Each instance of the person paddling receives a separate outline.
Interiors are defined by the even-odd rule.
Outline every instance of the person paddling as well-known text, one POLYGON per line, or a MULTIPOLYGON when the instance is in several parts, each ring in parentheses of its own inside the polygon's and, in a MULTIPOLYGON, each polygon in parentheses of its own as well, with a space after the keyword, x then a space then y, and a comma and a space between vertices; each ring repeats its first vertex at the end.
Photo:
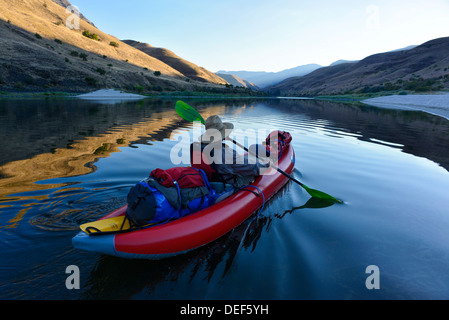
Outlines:
MULTIPOLYGON (((234 188, 239 188, 248 185, 257 177, 264 173, 270 166, 270 161, 267 159, 257 159, 248 155, 242 155, 237 153, 234 149, 229 147, 225 142, 235 127, 232 123, 223 122, 217 114, 206 119, 205 123, 206 129, 205 133, 200 136, 199 140, 200 144, 194 144, 194 149, 199 147, 202 155, 202 160, 206 160, 207 163, 211 168, 213 172, 211 175, 213 181, 223 182, 234 186, 234 188)), ((254 152, 267 149, 262 145, 253 145, 248 148, 254 152)), ((192 165, 195 166, 194 162, 192 165)))

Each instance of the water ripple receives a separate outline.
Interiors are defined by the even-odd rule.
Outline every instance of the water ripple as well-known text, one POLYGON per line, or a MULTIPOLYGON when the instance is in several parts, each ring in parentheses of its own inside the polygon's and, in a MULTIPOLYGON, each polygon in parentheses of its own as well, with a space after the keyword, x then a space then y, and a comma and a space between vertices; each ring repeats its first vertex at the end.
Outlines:
POLYGON ((193 99, 189 102, 205 117, 216 113, 243 131, 277 129, 292 133, 296 159, 294 177, 309 186, 345 200, 345 205, 330 204, 313 198, 301 187, 291 182, 269 201, 259 219, 251 218, 220 239, 188 254, 157 262, 125 260, 79 252, 71 247, 71 239, 77 231, 79 224, 97 219, 125 204, 129 188, 155 168, 170 167, 169 151, 177 142, 167 139, 175 128, 189 134, 193 130, 190 124, 182 121, 173 110, 173 101, 150 100, 138 105, 134 103, 110 106, 40 103, 4 105, 0 117, 0 127, 16 135, 5 138, 4 149, 15 150, 17 154, 2 155, 0 187, 0 241, 4 254, 0 263, 0 296, 10 298, 27 298, 90 299, 118 298, 167 299, 185 298, 214 299, 295 299, 399 298, 404 297, 444 298, 449 295, 447 276, 449 248, 447 204, 449 185, 449 122, 436 117, 406 112, 311 100, 262 100, 212 101, 193 99), (64 289, 64 280, 53 276, 71 264, 80 265, 84 287, 76 293, 64 289), (367 292, 365 285, 365 267, 372 264, 380 266, 382 291, 367 292), (37 113, 43 121, 41 131, 33 125, 37 113))

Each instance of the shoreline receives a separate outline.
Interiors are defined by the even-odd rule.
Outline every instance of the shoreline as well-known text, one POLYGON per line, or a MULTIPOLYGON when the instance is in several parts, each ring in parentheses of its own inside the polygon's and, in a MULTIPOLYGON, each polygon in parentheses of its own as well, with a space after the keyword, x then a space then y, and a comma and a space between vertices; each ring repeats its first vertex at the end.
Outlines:
POLYGON ((424 94, 402 95, 383 96, 359 101, 365 104, 376 107, 390 109, 425 112, 431 114, 442 117, 449 120, 449 93, 444 93, 440 94, 424 94))
MULTIPOLYGON (((165 92, 152 94, 144 93, 139 95, 133 92, 121 91, 125 94, 133 95, 144 97, 141 99, 152 98, 259 98, 274 98, 274 97, 255 95, 242 95, 230 93, 231 94, 223 94, 203 92, 184 92, 180 91, 174 92, 165 92)), ((0 91, 0 99, 39 99, 46 98, 44 99, 53 98, 76 98, 81 95, 89 94, 85 92, 64 92, 60 91, 36 92, 10 92, 0 91)))
POLYGON ((74 96, 74 98, 85 100, 98 102, 105 103, 110 103, 128 101, 136 101, 141 100, 147 98, 141 95, 130 93, 125 92, 113 89, 101 89, 99 90, 74 96))
POLYGON ((150 98, 207 98, 216 99, 233 98, 280 99, 294 99, 321 100, 352 103, 361 103, 369 106, 387 109, 411 111, 419 111, 442 117, 449 120, 449 92, 426 94, 390 95, 368 98, 367 96, 349 95, 322 96, 312 97, 279 97, 238 95, 232 94, 227 95, 203 92, 164 92, 156 94, 139 94, 111 89, 101 89, 89 93, 73 92, 0 92, 0 99, 26 99, 71 98, 95 101, 102 101, 110 103, 114 101, 132 101, 150 98))

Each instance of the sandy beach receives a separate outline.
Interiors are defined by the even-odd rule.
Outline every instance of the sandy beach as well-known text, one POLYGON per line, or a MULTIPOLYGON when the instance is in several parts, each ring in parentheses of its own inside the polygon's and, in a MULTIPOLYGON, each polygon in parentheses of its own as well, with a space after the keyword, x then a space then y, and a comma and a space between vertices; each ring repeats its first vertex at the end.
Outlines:
POLYGON ((86 100, 93 100, 97 102, 109 102, 109 103, 132 100, 139 100, 147 97, 141 95, 129 93, 124 92, 112 89, 103 89, 85 94, 82 94, 75 97, 86 100))
POLYGON ((421 111, 440 116, 449 120, 449 93, 443 93, 445 94, 425 95, 396 95, 380 97, 364 100, 362 102, 369 105, 383 108, 418 111, 421 111))

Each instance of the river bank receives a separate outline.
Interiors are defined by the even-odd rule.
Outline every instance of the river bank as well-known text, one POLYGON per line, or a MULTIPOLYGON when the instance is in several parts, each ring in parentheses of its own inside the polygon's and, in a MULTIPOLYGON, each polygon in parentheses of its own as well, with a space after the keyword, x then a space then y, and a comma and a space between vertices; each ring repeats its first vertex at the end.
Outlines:
POLYGON ((396 95, 379 97, 363 100, 360 101, 365 104, 377 107, 392 109, 420 111, 425 112, 443 117, 449 120, 449 93, 443 93, 441 94, 435 94, 403 95, 396 95))
MULTIPOLYGON (((261 94, 254 93, 254 94, 222 93, 205 92, 187 91, 159 92, 161 93, 138 93, 119 90, 125 94, 134 94, 142 96, 146 98, 209 98, 267 98, 268 96, 261 94)), ((74 97, 89 93, 83 92, 65 92, 59 91, 37 92, 12 92, 0 91, 0 99, 13 99, 52 98, 50 97, 59 98, 67 98, 74 97)))

